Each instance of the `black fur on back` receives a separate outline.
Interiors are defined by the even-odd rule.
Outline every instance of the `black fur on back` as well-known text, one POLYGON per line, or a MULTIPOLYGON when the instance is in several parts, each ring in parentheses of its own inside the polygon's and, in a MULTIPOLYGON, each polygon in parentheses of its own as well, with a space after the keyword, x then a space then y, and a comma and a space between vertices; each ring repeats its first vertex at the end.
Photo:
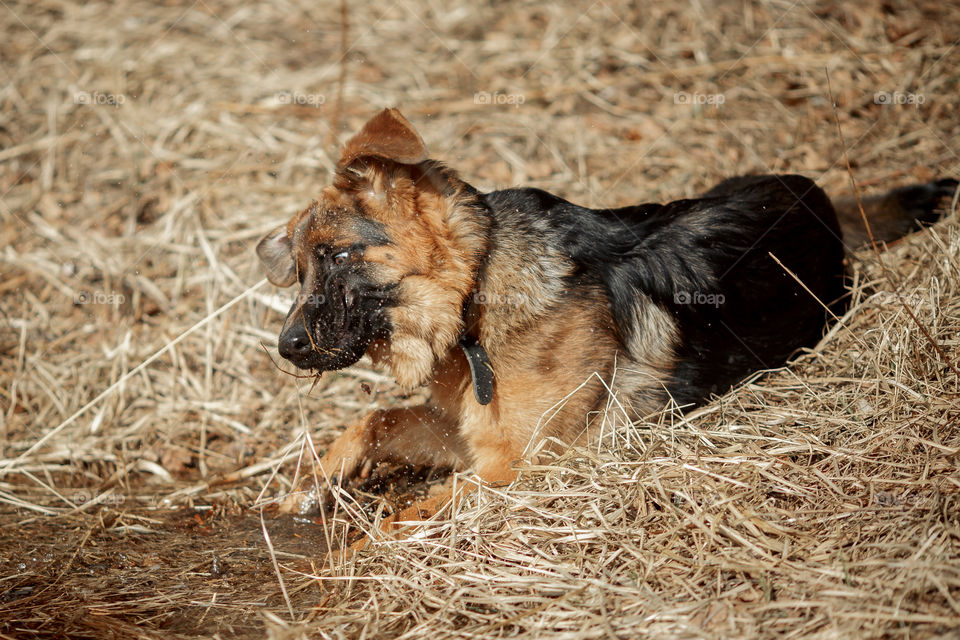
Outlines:
POLYGON ((546 226, 552 243, 572 259, 578 268, 570 287, 600 280, 606 289, 618 334, 624 344, 638 325, 636 314, 638 293, 672 312, 681 333, 669 392, 680 405, 698 403, 715 393, 721 393, 754 371, 782 366, 791 354, 801 347, 812 346, 822 335, 828 316, 820 302, 840 308, 844 276, 844 251, 836 215, 827 195, 809 179, 797 175, 740 177, 726 180, 699 198, 661 204, 645 204, 615 209, 585 209, 539 189, 511 189, 483 195, 495 215, 524 219, 541 234, 546 226), (769 256, 771 252, 813 292, 808 293, 769 256))

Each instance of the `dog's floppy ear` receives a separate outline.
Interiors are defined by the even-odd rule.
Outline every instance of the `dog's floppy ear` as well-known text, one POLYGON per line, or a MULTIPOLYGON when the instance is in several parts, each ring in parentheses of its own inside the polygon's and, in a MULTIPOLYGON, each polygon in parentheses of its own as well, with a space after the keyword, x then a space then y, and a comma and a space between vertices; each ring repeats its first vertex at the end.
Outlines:
POLYGON ((385 109, 367 122, 360 132, 346 143, 341 158, 338 163, 338 169, 345 169, 358 159, 365 157, 374 157, 404 164, 416 164, 426 161, 429 156, 424 141, 409 121, 396 109, 385 109))
POLYGON ((267 279, 276 286, 286 287, 296 283, 296 272, 295 263, 292 253, 292 244, 287 232, 287 226, 283 225, 272 232, 260 241, 255 249, 262 263, 267 279))

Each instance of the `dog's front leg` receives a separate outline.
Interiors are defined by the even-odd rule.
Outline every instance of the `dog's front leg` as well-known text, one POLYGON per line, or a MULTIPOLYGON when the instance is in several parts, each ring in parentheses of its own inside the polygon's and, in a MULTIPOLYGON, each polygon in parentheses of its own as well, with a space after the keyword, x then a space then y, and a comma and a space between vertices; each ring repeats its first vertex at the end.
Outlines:
MULTIPOLYGON (((374 411, 361 421, 352 425, 338 437, 319 461, 317 479, 321 485, 346 481, 358 475, 365 476, 375 464, 389 461, 405 463, 415 466, 444 466, 460 469, 467 465, 466 448, 459 435, 455 424, 435 408, 423 405, 410 408, 398 408, 374 411)), ((291 493, 280 505, 281 512, 307 513, 319 505, 317 483, 308 479, 306 484, 312 488, 291 493)))

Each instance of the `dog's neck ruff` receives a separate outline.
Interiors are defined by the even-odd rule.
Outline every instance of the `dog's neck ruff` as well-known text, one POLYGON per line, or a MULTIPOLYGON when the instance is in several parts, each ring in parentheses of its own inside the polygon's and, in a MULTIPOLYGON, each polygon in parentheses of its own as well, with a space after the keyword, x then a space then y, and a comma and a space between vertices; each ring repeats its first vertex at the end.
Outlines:
POLYGON ((487 405, 492 401, 494 390, 494 377, 492 365, 486 352, 479 340, 473 333, 473 327, 470 321, 470 311, 473 304, 471 292, 464 301, 463 308, 463 331, 457 341, 465 356, 469 365, 475 399, 481 405, 487 405))

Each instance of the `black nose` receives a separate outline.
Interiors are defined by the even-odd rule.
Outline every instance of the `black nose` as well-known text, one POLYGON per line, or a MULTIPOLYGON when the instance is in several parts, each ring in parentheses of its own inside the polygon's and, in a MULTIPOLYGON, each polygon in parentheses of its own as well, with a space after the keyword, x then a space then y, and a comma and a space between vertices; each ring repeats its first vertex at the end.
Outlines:
POLYGON ((312 344, 302 323, 293 323, 289 328, 280 335, 278 342, 278 350, 281 356, 295 364, 302 360, 312 352, 312 344))

